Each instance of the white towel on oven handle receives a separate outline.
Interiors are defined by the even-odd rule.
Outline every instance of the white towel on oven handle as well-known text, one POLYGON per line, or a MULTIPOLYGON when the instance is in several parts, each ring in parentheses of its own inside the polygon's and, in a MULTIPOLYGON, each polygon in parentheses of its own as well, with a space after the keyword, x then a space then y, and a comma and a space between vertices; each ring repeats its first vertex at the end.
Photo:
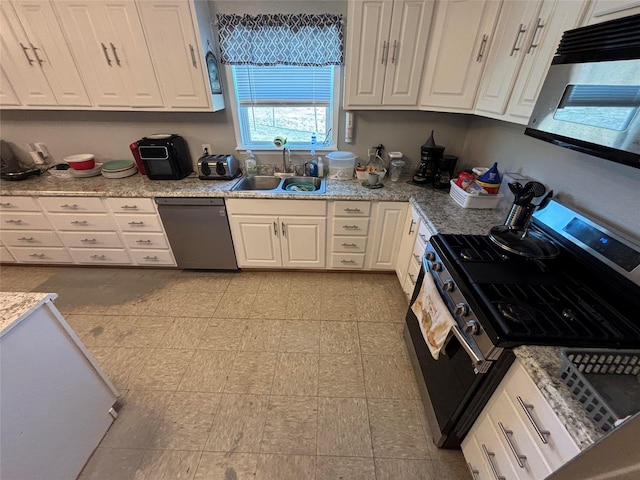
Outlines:
POLYGON ((455 321, 441 297, 434 280, 432 276, 429 272, 425 272, 424 278, 418 295, 411 308, 417 318, 422 334, 429 349, 434 359, 438 359, 441 350, 445 345, 452 328, 456 325, 455 321))

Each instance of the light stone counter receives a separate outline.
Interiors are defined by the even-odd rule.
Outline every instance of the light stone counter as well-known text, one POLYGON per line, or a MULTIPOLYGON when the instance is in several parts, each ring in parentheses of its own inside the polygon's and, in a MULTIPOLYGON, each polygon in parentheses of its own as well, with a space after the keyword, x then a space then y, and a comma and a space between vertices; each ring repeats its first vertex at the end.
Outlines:
POLYGON ((41 305, 50 299, 52 300, 57 298, 57 294, 45 293, 0 292, 0 336, 2 336, 29 314, 37 309, 41 305))

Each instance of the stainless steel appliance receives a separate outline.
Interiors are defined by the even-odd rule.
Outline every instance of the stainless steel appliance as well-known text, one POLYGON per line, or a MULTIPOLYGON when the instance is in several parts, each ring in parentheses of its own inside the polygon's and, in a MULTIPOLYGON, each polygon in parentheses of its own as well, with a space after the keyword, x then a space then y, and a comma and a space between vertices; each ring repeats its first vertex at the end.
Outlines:
POLYGON ((144 168, 149 179, 156 180, 178 180, 183 178, 193 172, 193 164, 184 138, 175 134, 154 134, 137 141, 139 156, 144 165, 144 168))
POLYGON ((197 163, 198 175, 200 179, 233 179, 239 177, 242 173, 237 159, 232 155, 227 154, 217 155, 207 155, 200 158, 197 163))
POLYGON ((209 269, 234 270, 238 269, 227 216, 224 198, 197 198, 181 197, 179 198, 155 198, 159 213, 177 263, 179 267, 187 269, 209 269))
POLYGON ((634 167, 640 169, 640 54, 640 14, 564 32, 525 132, 525 134, 551 143, 634 167))
POLYGON ((417 298, 424 275, 432 275, 439 292, 456 323, 438 360, 431 356, 421 332, 415 315, 410 308, 406 318, 405 336, 435 442, 438 447, 457 448, 514 359, 512 348, 521 345, 543 345, 630 348, 640 348, 640 245, 552 199, 547 206, 533 214, 532 230, 552 239, 561 249, 555 258, 543 260, 510 255, 491 240, 488 235, 457 235, 437 234, 429 240, 412 302, 417 298))

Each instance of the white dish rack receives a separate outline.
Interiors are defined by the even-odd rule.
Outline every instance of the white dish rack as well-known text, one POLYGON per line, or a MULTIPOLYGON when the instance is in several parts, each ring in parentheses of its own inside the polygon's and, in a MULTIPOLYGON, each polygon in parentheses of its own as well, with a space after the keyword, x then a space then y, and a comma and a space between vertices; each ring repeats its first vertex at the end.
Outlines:
POLYGON ((491 195, 487 194, 481 195, 474 195, 465 191, 456 185, 454 180, 449 181, 451 186, 449 194, 457 204, 464 208, 479 209, 492 209, 496 207, 502 195, 500 194, 491 195))

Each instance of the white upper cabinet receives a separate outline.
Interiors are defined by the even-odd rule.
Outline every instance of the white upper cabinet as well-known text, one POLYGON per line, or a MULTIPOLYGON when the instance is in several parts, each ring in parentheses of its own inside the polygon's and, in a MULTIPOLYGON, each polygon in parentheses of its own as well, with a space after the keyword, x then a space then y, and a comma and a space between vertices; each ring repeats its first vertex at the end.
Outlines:
MULTIPOLYGON (((0 106, 15 106, 22 105, 20 101, 3 68, 0 65, 0 106)), ((2 53, 2 59, 6 58, 2 53)))
POLYGON ((163 107, 163 101, 150 57, 135 3, 126 0, 114 1, 69 1, 65 0, 54 3, 63 28, 70 39, 71 48, 77 58, 79 67, 86 82, 93 104, 97 106, 124 107, 163 107))
POLYGON ((490 49, 494 30, 502 2, 494 0, 450 0, 437 3, 431 40, 427 52, 427 58, 424 71, 420 107, 427 110, 458 112, 470 112, 473 108, 487 55, 490 49))
POLYGON ((349 26, 347 37, 346 74, 344 101, 344 108, 391 107, 416 107, 421 83, 421 79, 435 2, 422 0, 351 0, 349 4, 348 18, 349 26))
MULTIPOLYGON (((205 62, 206 51, 201 48, 194 23, 198 18, 192 14, 192 8, 187 0, 157 1, 145 0, 137 3, 152 59, 155 67, 167 107, 179 109, 184 108, 207 109, 211 108, 210 93, 208 86, 207 66, 205 62)), ((212 36, 209 20, 208 6, 204 3, 206 22, 204 26, 212 36)))
POLYGON ((586 17, 587 19, 584 25, 589 25, 598 23, 636 14, 640 14, 640 1, 636 0, 597 0, 592 2, 586 17))
POLYGON ((13 88, 4 87, 4 77, 2 105, 16 105, 23 104, 30 107, 51 106, 89 106, 90 102, 82 81, 50 3, 46 1, 18 0, 11 2, 4 0, 0 5, 1 54, 4 72, 13 88), (5 99, 4 95, 9 95, 12 89, 19 101, 5 99))
POLYGON ((564 31, 579 26, 587 3, 579 0, 543 0, 532 2, 504 1, 479 91, 475 110, 478 114, 523 124, 527 123, 537 99, 558 44, 564 31))

